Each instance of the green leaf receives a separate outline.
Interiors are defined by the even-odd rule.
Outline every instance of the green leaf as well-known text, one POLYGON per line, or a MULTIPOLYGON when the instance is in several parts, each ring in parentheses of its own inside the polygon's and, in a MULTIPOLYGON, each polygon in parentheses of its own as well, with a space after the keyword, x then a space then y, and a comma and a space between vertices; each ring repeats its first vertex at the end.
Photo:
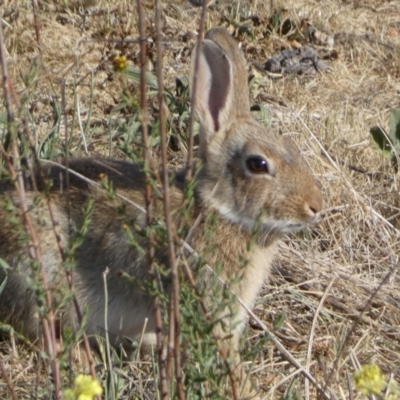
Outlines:
POLYGON ((284 312, 280 312, 274 320, 273 322, 274 330, 279 330, 281 329, 283 325, 286 320, 286 315, 284 312))
POLYGON ((300 400, 303 398, 298 395, 296 388, 298 381, 297 377, 295 377, 291 382, 287 391, 283 397, 281 397, 281 400, 300 400))
POLYGON ((1 268, 6 271, 11 269, 11 267, 9 265, 4 259, 0 258, 0 268, 1 268))
POLYGON ((1 125, 5 125, 7 122, 7 115, 6 111, 2 112, 0 114, 0 123, 1 125))
POLYGON ((271 112, 268 108, 261 104, 256 103, 258 104, 254 104, 251 108, 251 111, 254 112, 258 120, 262 120, 261 121, 263 125, 268 127, 270 123, 271 119, 271 112))
POLYGON ((389 135, 393 143, 395 148, 398 149, 400 148, 400 109, 393 109, 390 114, 389 121, 389 135))
MULTIPOLYGON (((141 69, 129 66, 127 68, 123 70, 123 74, 129 79, 138 84, 140 83, 140 81, 141 69)), ((146 84, 152 89, 158 89, 158 84, 156 76, 147 71, 146 74, 146 84)))
POLYGON ((392 149, 390 139, 386 132, 380 127, 379 126, 375 126, 370 129, 370 133, 372 137, 372 138, 378 147, 385 155, 389 155, 391 153, 392 149))
POLYGON ((52 159, 57 156, 61 155, 61 151, 56 147, 59 143, 59 132, 60 122, 63 115, 62 112, 62 108, 60 103, 54 99, 50 102, 53 109, 54 117, 53 124, 50 130, 43 139, 39 145, 38 154, 41 158, 48 159, 52 159))
POLYGON ((7 282, 7 280, 8 276, 6 275, 3 280, 0 284, 0 294, 2 293, 4 289, 7 282))

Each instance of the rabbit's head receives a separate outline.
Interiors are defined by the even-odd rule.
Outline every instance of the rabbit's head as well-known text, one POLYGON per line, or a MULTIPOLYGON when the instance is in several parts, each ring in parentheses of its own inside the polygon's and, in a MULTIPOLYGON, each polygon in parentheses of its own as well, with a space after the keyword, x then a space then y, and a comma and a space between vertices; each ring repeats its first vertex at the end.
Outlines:
MULTIPOLYGON (((200 49, 199 67, 196 73, 197 81, 197 92, 195 102, 195 110, 201 122, 200 141, 200 156, 203 165, 198 177, 198 190, 203 206, 216 210, 226 219, 234 223, 250 228, 257 226, 272 234, 283 233, 301 228, 308 223, 315 223, 318 219, 323 203, 322 196, 308 167, 304 162, 297 148, 291 140, 269 131, 261 124, 251 119, 246 62, 235 40, 222 28, 214 28, 207 33, 200 49)), ((192 60, 191 73, 191 83, 194 75, 194 63, 192 60)))

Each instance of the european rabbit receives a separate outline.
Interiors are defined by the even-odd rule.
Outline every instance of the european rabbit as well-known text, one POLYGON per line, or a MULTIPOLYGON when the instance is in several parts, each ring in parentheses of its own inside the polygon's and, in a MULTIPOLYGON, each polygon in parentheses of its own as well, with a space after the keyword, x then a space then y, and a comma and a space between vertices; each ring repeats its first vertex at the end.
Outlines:
MULTIPOLYGON (((276 240, 287 233, 317 222, 323 203, 322 197, 313 177, 294 144, 287 138, 273 133, 251 118, 246 62, 234 39, 223 28, 214 28, 207 33, 201 47, 200 64, 197 74, 198 85, 195 110, 201 123, 200 150, 201 168, 196 176, 195 204, 191 216, 192 223, 199 220, 190 236, 190 245, 199 253, 206 252, 207 262, 211 266, 220 264, 220 278, 232 282, 232 289, 250 308, 254 305, 257 295, 268 276, 275 249, 276 240), (217 214, 212 237, 207 235, 211 213, 217 214), (213 252, 206 251, 211 244, 213 252), (255 238, 254 246, 248 245, 255 238)), ((151 297, 121 275, 122 270, 139 281, 148 279, 148 266, 144 257, 129 243, 125 222, 134 219, 136 224, 144 226, 145 215, 131 204, 120 200, 126 208, 124 214, 115 213, 115 205, 99 186, 82 179, 79 174, 95 182, 106 175, 118 194, 144 208, 144 174, 138 166, 130 162, 104 159, 81 158, 69 161, 69 190, 67 195, 65 166, 44 167, 44 171, 52 182, 51 197, 62 240, 66 246, 70 241, 71 226, 79 229, 83 218, 82 206, 92 198, 94 204, 89 227, 82 243, 75 251, 76 265, 73 271, 73 286, 81 308, 87 312, 87 334, 105 335, 105 305, 103 273, 107 268, 108 314, 107 324, 111 340, 117 345, 124 337, 137 338, 142 332, 144 321, 148 319, 147 332, 154 332, 153 312, 151 297)), ((37 338, 39 326, 35 292, 27 278, 31 273, 31 262, 28 255, 28 242, 21 241, 10 218, 10 212, 0 206, 0 257, 10 265, 6 284, 0 296, 0 319, 20 328, 31 338, 37 338)), ((27 177, 25 183, 27 190, 26 198, 39 240, 45 269, 53 291, 65 283, 65 277, 47 206, 44 201, 36 201, 31 178, 27 177)), ((245 323, 246 313, 240 306, 232 323, 233 337, 228 347, 236 350, 238 339, 245 323)), ((178 209, 184 199, 180 185, 171 186, 171 208, 178 209)), ((18 200, 12 185, 3 181, 0 185, 0 191, 18 207, 18 200)), ((63 325, 74 325, 76 320, 72 307, 63 314, 63 325)), ((0 278, 7 274, 0 271, 0 278)))

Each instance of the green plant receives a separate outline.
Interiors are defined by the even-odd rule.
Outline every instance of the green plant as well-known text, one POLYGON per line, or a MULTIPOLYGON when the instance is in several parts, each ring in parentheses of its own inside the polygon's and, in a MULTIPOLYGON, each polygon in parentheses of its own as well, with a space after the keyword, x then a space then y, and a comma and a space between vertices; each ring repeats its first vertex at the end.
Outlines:
POLYGON ((370 133, 374 141, 382 153, 386 156, 390 157, 393 166, 396 172, 398 171, 398 165, 400 146, 400 109, 393 109, 390 114, 389 121, 389 132, 385 131, 381 126, 375 126, 370 129, 370 133))
POLYGON ((291 382, 285 394, 279 399, 282 400, 303 400, 303 398, 298 395, 297 390, 298 379, 296 378, 294 378, 291 382))

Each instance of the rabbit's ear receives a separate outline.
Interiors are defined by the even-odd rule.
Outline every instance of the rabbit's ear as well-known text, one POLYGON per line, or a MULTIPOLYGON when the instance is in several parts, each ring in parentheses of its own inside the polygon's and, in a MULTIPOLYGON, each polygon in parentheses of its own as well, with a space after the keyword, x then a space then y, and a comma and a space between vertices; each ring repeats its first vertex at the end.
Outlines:
POLYGON ((193 83, 193 76, 196 72, 197 85, 195 110, 200 120, 202 127, 201 141, 207 142, 214 133, 219 131, 239 117, 249 115, 249 96, 248 91, 246 62, 236 42, 227 31, 221 28, 214 28, 208 32, 200 50, 199 68, 194 72, 194 52, 192 57, 191 74, 190 82, 193 83))

